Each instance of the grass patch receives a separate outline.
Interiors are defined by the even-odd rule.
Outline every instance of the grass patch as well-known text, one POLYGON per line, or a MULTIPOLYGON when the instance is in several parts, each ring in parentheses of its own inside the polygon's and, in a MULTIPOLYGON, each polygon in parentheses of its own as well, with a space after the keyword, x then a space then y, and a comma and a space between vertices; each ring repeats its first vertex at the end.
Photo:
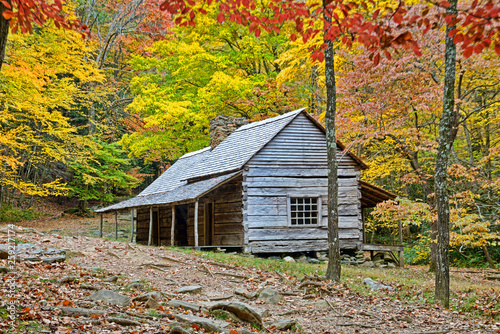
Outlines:
POLYGON ((5 222, 10 223, 28 220, 33 220, 38 218, 42 216, 42 213, 39 212, 32 208, 24 209, 13 207, 7 204, 2 203, 0 210, 0 222, 5 222))

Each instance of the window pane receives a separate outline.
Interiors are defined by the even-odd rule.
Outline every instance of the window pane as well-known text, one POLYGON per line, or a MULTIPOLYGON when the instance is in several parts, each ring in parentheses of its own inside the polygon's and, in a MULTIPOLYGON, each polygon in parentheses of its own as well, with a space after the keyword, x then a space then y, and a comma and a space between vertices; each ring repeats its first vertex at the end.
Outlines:
POLYGON ((291 225, 314 225, 318 224, 318 219, 319 215, 318 210, 318 198, 314 197, 304 198, 300 198, 290 198, 291 225))

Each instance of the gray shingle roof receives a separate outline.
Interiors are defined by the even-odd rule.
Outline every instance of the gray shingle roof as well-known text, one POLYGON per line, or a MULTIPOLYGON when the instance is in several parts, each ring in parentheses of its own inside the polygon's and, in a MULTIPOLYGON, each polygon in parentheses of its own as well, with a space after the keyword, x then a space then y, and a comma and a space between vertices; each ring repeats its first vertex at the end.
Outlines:
POLYGON ((133 198, 95 211, 95 212, 100 213, 110 211, 146 206, 158 205, 193 200, 203 195, 219 185, 220 184, 230 179, 240 173, 238 172, 231 173, 190 184, 184 184, 178 187, 173 190, 159 193, 155 193, 147 195, 137 196, 133 198))
POLYGON ((102 212, 151 205, 167 204, 196 198, 228 179, 238 171, 259 151, 301 112, 306 108, 302 108, 276 117, 244 125, 230 135, 213 150, 208 147, 201 150, 184 155, 156 180, 136 197, 95 211, 102 212), (217 176, 210 179, 188 184, 187 180, 195 178, 217 176))

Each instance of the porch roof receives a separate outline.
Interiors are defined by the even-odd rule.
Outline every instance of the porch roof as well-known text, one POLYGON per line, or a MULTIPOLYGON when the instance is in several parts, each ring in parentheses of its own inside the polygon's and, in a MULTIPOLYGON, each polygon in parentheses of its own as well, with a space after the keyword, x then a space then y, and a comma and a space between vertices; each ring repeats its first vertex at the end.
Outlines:
POLYGON ((360 180, 362 198, 361 196, 361 203, 363 208, 367 208, 374 207, 378 204, 386 200, 394 200, 397 196, 376 186, 360 180))

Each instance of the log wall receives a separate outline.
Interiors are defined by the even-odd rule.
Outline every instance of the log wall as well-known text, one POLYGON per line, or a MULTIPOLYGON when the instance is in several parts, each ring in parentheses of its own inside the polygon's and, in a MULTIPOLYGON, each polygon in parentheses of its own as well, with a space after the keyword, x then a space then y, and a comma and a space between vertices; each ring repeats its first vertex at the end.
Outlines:
MULTIPOLYGON (((247 163, 243 175, 243 221, 247 250, 255 253, 276 252, 294 252, 327 250, 327 156, 325 135, 313 122, 303 115, 299 116, 247 163), (288 212, 288 197, 318 197, 321 202, 321 218, 318 225, 304 227, 292 226, 289 221, 288 212)), ((341 248, 346 249, 362 248, 361 189, 359 185, 360 167, 350 156, 339 154, 339 234, 341 241, 341 248)))

